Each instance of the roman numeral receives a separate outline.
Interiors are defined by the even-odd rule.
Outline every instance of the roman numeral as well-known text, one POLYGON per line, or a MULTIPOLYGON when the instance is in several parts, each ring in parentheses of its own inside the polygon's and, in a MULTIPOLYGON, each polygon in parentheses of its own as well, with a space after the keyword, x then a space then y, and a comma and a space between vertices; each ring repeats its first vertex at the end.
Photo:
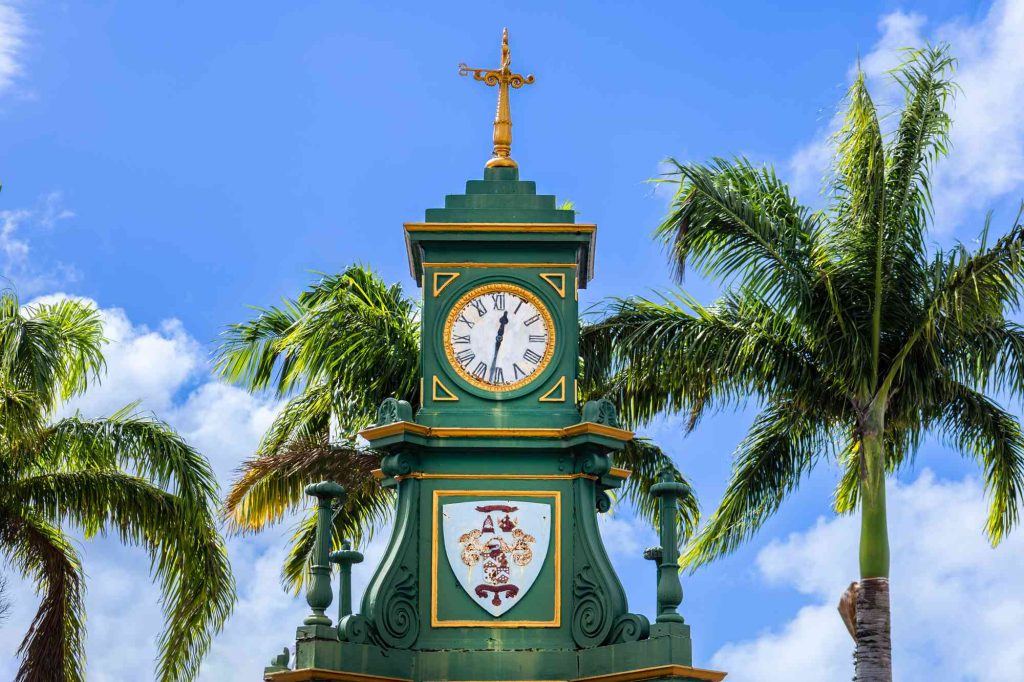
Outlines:
POLYGON ((496 366, 492 370, 490 379, 491 383, 498 384, 504 384, 505 382, 503 374, 503 368, 496 366))
POLYGON ((470 344, 470 339, 469 335, 453 335, 452 344, 470 344))
POLYGON ((534 364, 537 364, 541 361, 542 357, 536 353, 531 349, 526 349, 523 355, 524 359, 534 364))
POLYGON ((506 296, 503 292, 498 294, 493 294, 491 296, 494 309, 497 310, 506 310, 506 296))
POLYGON ((465 349, 456 354, 456 359, 461 365, 466 366, 476 358, 475 353, 469 349, 465 349))
POLYGON ((540 319, 540 314, 538 314, 531 317, 524 321, 525 325, 529 326, 536 322, 540 319))
POLYGON ((517 299, 519 302, 517 306, 513 312, 515 313, 513 314, 518 314, 520 308, 521 308, 525 301, 522 299, 517 299))
POLYGON ((480 379, 483 379, 486 374, 487 370, 487 364, 484 362, 480 362, 475 368, 472 373, 475 376, 480 379))
POLYGON ((542 335, 529 335, 529 342, 539 342, 544 343, 547 339, 547 335, 546 334, 542 335))
POLYGON ((479 316, 484 316, 488 312, 482 299, 475 299, 471 301, 471 305, 475 308, 479 316))
POLYGON ((458 316, 456 321, 459 322, 465 323, 469 328, 473 328, 475 323, 471 322, 466 318, 464 313, 458 316))
POLYGON ((521 368, 515 363, 513 363, 513 368, 514 380, 517 381, 522 377, 526 377, 528 374, 521 368))

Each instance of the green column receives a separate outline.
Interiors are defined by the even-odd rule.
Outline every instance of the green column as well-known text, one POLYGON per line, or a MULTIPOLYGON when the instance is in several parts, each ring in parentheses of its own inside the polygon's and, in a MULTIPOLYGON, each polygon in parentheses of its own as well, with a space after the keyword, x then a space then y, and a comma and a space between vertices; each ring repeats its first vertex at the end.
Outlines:
POLYGON ((352 550, 350 541, 346 539, 343 543, 343 549, 330 553, 330 561, 339 565, 340 582, 339 621, 352 613, 351 581, 352 565, 363 561, 364 557, 360 552, 352 550))
POLYGON ((683 623, 685 619, 676 611, 682 600, 682 587, 679 579, 678 560, 677 515, 677 499, 686 493, 686 487, 675 480, 671 469, 663 469, 659 474, 659 482, 651 486, 650 493, 659 499, 659 516, 661 551, 658 574, 657 598, 658 606, 657 623, 683 623))
POLYGON ((305 489, 306 494, 317 498, 318 502, 317 509, 315 545, 310 559, 309 578, 306 593, 306 599, 313 612, 303 620, 306 625, 330 625, 332 620, 324 613, 332 600, 332 591, 330 583, 330 571, 329 556, 332 540, 332 504, 335 499, 340 501, 344 499, 345 489, 335 482, 326 481, 309 485, 305 489))

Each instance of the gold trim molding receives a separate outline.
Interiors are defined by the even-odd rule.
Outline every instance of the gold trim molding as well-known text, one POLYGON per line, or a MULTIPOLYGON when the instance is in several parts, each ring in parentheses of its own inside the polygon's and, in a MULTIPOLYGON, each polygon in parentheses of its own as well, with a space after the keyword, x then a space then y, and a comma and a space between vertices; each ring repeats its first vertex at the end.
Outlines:
POLYGON ((508 232, 531 233, 567 233, 571 234, 592 233, 596 231, 596 224, 571 223, 435 223, 409 222, 404 224, 405 232, 460 232, 479 233, 496 232, 501 233, 508 232))
MULTIPOLYGON (((640 682, 660 679, 681 677, 710 682, 720 682, 728 676, 726 672, 697 668, 676 664, 669 664, 633 670, 592 676, 573 678, 568 682, 640 682)), ((411 682, 411 678, 400 678, 314 668, 283 671, 267 674, 264 678, 265 682, 411 682)), ((553 680, 537 682, 562 682, 553 680)))
POLYGON ((399 678, 317 668, 303 668, 303 669, 283 671, 266 674, 264 678, 265 682, 387 682, 412 682, 411 678, 399 678))
MULTIPOLYGON (((593 676, 574 678, 568 682, 636 682, 674 677, 684 677, 709 682, 719 682, 726 677, 728 673, 675 664, 671 664, 627 671, 593 676)), ((399 678, 313 668, 268 673, 263 680, 267 682, 310 682, 314 681, 337 682, 412 682, 410 678, 399 678)), ((552 680, 539 682, 560 682, 552 680)))
MULTIPOLYGON (((394 476, 396 480, 410 479, 427 480, 574 480, 579 479, 598 480, 597 476, 583 473, 567 474, 437 474, 421 472, 413 472, 409 474, 394 476)), ((377 469, 370 472, 377 478, 377 472, 381 472, 379 478, 384 478, 382 470, 377 469)))
POLYGON ((429 268, 441 267, 450 268, 552 268, 556 267, 563 268, 577 268, 577 263, 543 263, 521 262, 424 262, 422 265, 424 269, 429 268))
POLYGON ((561 626, 561 518, 561 491, 513 490, 434 490, 433 495, 431 535, 431 627, 509 628, 532 627, 539 628, 556 628, 561 626), (554 502, 554 540, 552 553, 555 573, 554 582, 553 619, 549 621, 518 621, 494 619, 490 620, 439 620, 438 615, 438 523, 440 507, 440 498, 452 496, 487 498, 500 497, 537 497, 552 498, 554 502))
POLYGON ((663 665, 621 672, 576 678, 571 682, 636 682, 670 677, 675 678, 680 677, 712 682, 719 682, 725 678, 728 673, 675 664, 663 665))
POLYGON ((401 421, 378 426, 372 426, 360 431, 359 435, 370 441, 402 433, 408 433, 425 437, 448 438, 488 438, 495 437, 518 438, 556 438, 563 439, 583 435, 595 435, 607 437, 626 442, 633 440, 634 432, 591 422, 585 422, 562 428, 473 428, 451 427, 430 427, 412 422, 401 421))

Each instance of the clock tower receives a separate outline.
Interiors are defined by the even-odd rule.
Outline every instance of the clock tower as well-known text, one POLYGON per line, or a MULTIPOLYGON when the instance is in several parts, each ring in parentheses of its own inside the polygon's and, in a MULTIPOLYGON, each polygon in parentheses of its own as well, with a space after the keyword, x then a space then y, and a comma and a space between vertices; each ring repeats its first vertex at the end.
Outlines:
MULTIPOLYGON (((596 225, 576 223, 574 212, 521 178, 512 154, 509 92, 535 81, 512 71, 506 31, 500 69, 460 68, 460 72, 499 89, 493 152, 481 180, 468 180, 465 193, 446 196, 443 208, 427 209, 424 220, 404 224, 409 270, 422 289, 421 407, 415 415, 409 403, 388 398, 379 409, 377 423, 360 434, 382 455, 379 484, 397 492, 393 533, 356 613, 352 613, 349 576, 360 555, 347 547, 329 555, 331 500, 344 494, 336 484, 320 483, 306 490, 320 501, 320 536, 312 560, 308 600, 313 611, 298 632, 294 670, 285 654, 267 669, 266 680, 475 680, 721 680, 725 674, 691 667, 689 627, 675 609, 680 600, 674 523, 662 524, 662 548, 657 552, 659 613, 655 622, 628 609, 626 595, 605 550, 596 519, 631 472, 613 467, 612 456, 634 437, 617 422, 614 406, 606 399, 580 404, 576 380, 579 367, 578 293, 593 277, 596 225), (331 600, 329 559, 341 567, 341 606, 336 624, 324 613, 331 600)), ((680 485, 667 479, 651 488, 671 520, 680 485)))

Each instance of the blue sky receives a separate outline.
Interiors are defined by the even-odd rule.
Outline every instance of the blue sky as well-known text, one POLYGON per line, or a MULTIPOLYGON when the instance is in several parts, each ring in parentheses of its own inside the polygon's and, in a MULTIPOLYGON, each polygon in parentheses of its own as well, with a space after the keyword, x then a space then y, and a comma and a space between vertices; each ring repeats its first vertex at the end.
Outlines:
MULTIPOLYGON (((881 75, 903 46, 947 38, 961 59, 962 94, 955 111, 954 153, 936 175, 936 243, 973 239, 991 208, 996 231, 1008 229, 1024 189, 1024 55, 1024 1, 1000 2, 574 3, 84 3, 0 2, 0 268, 26 299, 60 293, 93 299, 108 319, 110 370, 103 385, 75 406, 99 414, 136 399, 176 425, 210 456, 223 480, 252 447, 277 406, 210 380, 207 358, 222 328, 249 315, 248 304, 269 304, 299 291, 316 271, 335 271, 352 262, 366 262, 416 295, 405 261, 401 226, 481 174, 489 147, 495 92, 456 74, 456 65, 496 66, 501 27, 510 27, 515 69, 536 74, 537 83, 513 94, 514 156, 540 191, 576 202, 580 220, 599 224, 596 278, 581 303, 671 286, 663 255, 648 237, 666 209, 667 196, 648 183, 667 156, 691 161, 738 154, 775 165, 809 203, 817 202, 828 133, 858 55, 883 104, 893 96, 881 75)), ((1024 665, 1021 625, 995 616, 1024 602, 1024 549, 1019 534, 994 551, 980 539, 982 501, 975 467, 930 442, 892 494, 905 504, 894 515, 894 598, 901 679, 1012 679, 1024 665), (965 516, 961 560, 955 562, 916 528, 951 534, 965 516), (954 641, 937 620, 953 611, 978 623, 973 636, 954 641), (947 609, 930 621, 921 617, 938 603, 947 609), (972 585, 969 592, 924 588, 972 585)), ((848 673, 850 643, 832 605, 856 572, 855 523, 831 517, 828 500, 837 473, 824 467, 806 482, 752 544, 685 580, 683 613, 694 628, 695 664, 732 670, 731 680, 832 679, 848 673)), ((134 679, 150 670, 159 613, 142 553, 101 540, 83 545, 90 581, 90 672, 94 680, 134 679)), ((290 639, 303 609, 275 586, 283 532, 230 543, 243 597, 236 618, 214 646, 204 679, 255 679, 270 656, 290 639)), ((674 419, 650 429, 696 484, 709 513, 728 480, 729 456, 754 412, 717 414, 686 439, 674 419)), ((653 614, 654 579, 639 553, 653 535, 622 509, 603 528, 635 608, 653 614)), ((10 657, 35 601, 21 584, 14 617, 0 632, 0 679, 13 673, 10 657)), ((706 303, 715 291, 692 277, 685 288, 706 303)))

